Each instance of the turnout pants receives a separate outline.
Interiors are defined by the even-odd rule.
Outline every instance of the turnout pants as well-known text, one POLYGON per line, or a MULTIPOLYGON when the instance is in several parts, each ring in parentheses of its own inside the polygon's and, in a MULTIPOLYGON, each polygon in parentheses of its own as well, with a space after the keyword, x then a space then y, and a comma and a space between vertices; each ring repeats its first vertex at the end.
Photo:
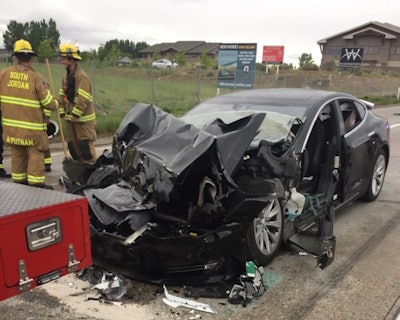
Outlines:
POLYGON ((96 159, 96 152, 94 142, 96 139, 96 134, 94 126, 86 123, 72 122, 68 121, 66 127, 66 136, 68 143, 68 148, 72 158, 75 160, 81 161, 85 163, 94 163, 96 159))
POLYGON ((38 150, 37 147, 31 146, 30 147, 22 146, 11 145, 12 169, 12 180, 17 183, 40 186, 45 184, 44 159, 44 152, 38 150))

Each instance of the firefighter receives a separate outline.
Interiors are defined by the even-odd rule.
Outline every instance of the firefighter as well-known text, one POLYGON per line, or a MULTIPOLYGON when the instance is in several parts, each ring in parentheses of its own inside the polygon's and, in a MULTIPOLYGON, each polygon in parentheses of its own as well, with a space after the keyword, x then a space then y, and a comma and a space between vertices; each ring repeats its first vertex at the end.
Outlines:
POLYGON ((33 69, 33 60, 36 55, 28 41, 22 39, 15 42, 13 53, 17 63, 0 71, 0 105, 2 114, 3 134, 4 143, 10 144, 11 152, 11 174, 13 182, 49 189, 53 187, 45 185, 44 154, 49 148, 49 143, 46 131, 47 127, 44 110, 56 111, 58 103, 51 94, 46 81, 42 76, 33 69))
POLYGON ((3 153, 4 151, 3 146, 2 133, 3 131, 1 123, 1 111, 0 113, 0 178, 10 178, 11 176, 11 174, 7 173, 8 172, 4 169, 3 160, 3 153))
POLYGON ((81 59, 80 52, 74 44, 62 44, 59 48, 59 54, 61 58, 61 62, 66 70, 66 74, 62 80, 62 87, 59 92, 60 98, 60 109, 59 114, 66 122, 66 138, 69 151, 72 158, 80 163, 94 164, 96 159, 96 152, 94 142, 96 139, 96 133, 95 129, 96 119, 92 95, 92 88, 90 80, 85 71, 77 64, 81 59))

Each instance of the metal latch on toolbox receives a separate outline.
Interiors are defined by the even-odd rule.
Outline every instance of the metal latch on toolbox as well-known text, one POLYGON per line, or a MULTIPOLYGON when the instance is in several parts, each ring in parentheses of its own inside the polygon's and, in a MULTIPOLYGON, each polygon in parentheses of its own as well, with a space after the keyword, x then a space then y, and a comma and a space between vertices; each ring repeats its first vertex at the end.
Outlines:
POLYGON ((20 260, 18 264, 19 272, 19 281, 18 288, 20 292, 26 291, 26 290, 30 289, 32 285, 33 279, 28 277, 26 266, 24 260, 20 260))
POLYGON ((69 261, 67 269, 68 272, 73 272, 77 271, 80 261, 76 260, 75 255, 74 248, 73 244, 69 244, 68 249, 68 253, 69 261))
POLYGON ((31 224, 26 227, 26 233, 28 242, 28 246, 30 251, 34 251, 61 242, 62 240, 61 224, 60 219, 56 217, 31 224))

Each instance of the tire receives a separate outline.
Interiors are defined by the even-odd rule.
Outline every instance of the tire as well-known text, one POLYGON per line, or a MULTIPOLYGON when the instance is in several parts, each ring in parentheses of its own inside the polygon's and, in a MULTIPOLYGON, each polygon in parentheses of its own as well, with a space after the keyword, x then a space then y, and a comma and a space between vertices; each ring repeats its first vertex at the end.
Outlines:
POLYGON ((259 265, 265 265, 272 261, 275 256, 280 249, 282 243, 283 233, 283 211, 279 199, 275 199, 263 209, 250 225, 247 232, 247 247, 249 254, 249 258, 259 265))
POLYGON ((106 166, 100 167, 90 175, 89 179, 88 179, 86 184, 89 185, 101 187, 104 187, 118 180, 118 170, 116 166, 108 165, 110 166, 106 166))
POLYGON ((90 175, 85 184, 72 186, 69 190, 69 193, 81 195, 84 195, 84 190, 90 188, 104 188, 110 185, 119 181, 120 176, 119 176, 117 167, 109 165, 110 166, 102 166, 98 168, 90 175))
POLYGON ((386 167, 387 161, 385 152, 381 149, 376 156, 372 172, 371 173, 367 189, 365 193, 361 198, 364 201, 371 202, 376 200, 380 193, 383 185, 386 172, 386 167))

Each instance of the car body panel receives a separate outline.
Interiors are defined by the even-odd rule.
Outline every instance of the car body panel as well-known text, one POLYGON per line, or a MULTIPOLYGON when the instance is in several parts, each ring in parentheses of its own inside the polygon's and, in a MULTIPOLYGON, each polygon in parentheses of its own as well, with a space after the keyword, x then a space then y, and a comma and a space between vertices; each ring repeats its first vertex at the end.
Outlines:
MULTIPOLYGON (((261 222, 268 217, 258 216, 272 201, 280 200, 284 222, 281 235, 283 242, 292 243, 317 256, 322 269, 333 261, 335 240, 333 232, 334 209, 363 196, 368 189, 377 153, 384 151, 386 163, 389 155, 389 128, 386 120, 371 113, 371 105, 348 94, 307 89, 261 89, 241 91, 215 97, 197 106, 179 119, 152 105, 135 104, 122 121, 114 137, 113 148, 113 163, 105 166, 115 166, 114 182, 80 187, 88 199, 92 220, 93 258, 96 264, 113 269, 131 277, 157 283, 199 283, 221 281, 237 276, 242 270, 244 260, 254 258, 255 251, 249 252, 249 237, 254 221, 261 222), (350 121, 345 121, 352 110, 343 108, 345 102, 359 111, 351 128, 346 127, 350 121), (295 209, 290 197, 295 194, 303 197, 304 205, 295 209)), ((100 161, 94 175, 101 173, 104 166, 100 161)))

